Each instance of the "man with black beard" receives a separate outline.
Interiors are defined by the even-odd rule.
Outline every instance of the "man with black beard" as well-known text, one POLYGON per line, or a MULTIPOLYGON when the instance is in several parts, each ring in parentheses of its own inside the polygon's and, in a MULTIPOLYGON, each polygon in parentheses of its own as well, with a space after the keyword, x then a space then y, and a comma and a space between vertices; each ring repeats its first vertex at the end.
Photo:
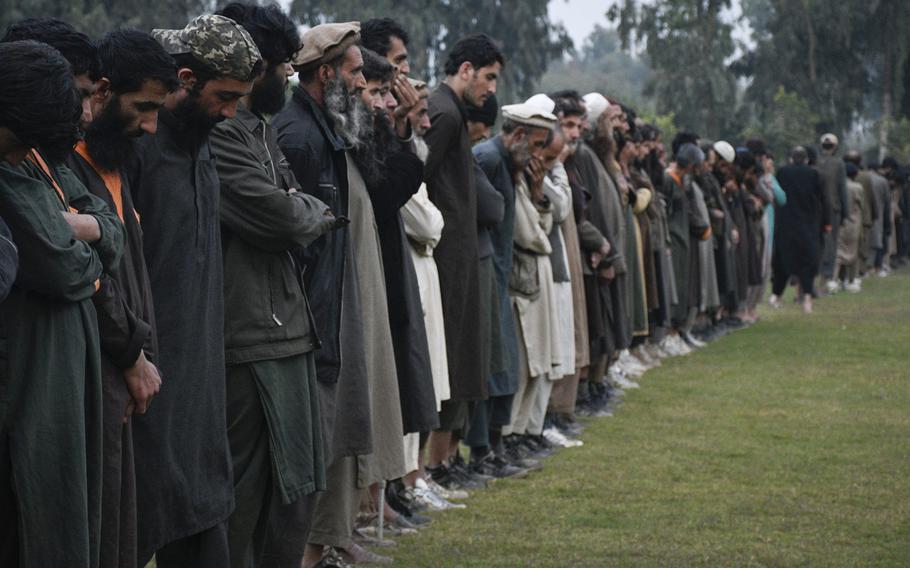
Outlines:
POLYGON ((151 288, 146 268, 139 220, 134 210, 126 168, 135 151, 135 139, 145 134, 156 134, 158 113, 168 92, 177 87, 175 62, 150 35, 134 30, 120 30, 108 34, 98 44, 102 76, 91 99, 92 120, 86 127, 85 135, 68 158, 67 164, 90 192, 102 199, 117 213, 126 231, 126 245, 118 268, 103 276, 93 302, 97 311, 101 343, 103 440, 102 509, 100 565, 104 567, 135 566, 137 552, 136 495, 131 414, 145 414, 162 381, 153 362, 157 354, 151 288))
POLYGON ((140 566, 155 553, 158 566, 229 566, 226 522, 234 505, 230 454, 226 428, 222 261, 218 177, 208 135, 217 122, 236 115, 239 100, 250 93, 253 79, 260 74, 261 56, 251 37, 241 26, 223 16, 205 15, 192 20, 184 30, 154 30, 151 35, 176 59, 179 87, 165 98, 156 135, 142 137, 137 144, 137 164, 132 173, 133 197, 143 225, 144 249, 153 293, 160 352, 160 368, 167 383, 150 412, 133 423, 136 453, 140 566))
POLYGON ((242 25, 256 42, 266 71, 254 82, 252 92, 241 100, 235 116, 217 125, 211 137, 221 188, 221 216, 224 271, 226 373, 228 434, 233 465, 235 508, 227 524, 232 567, 299 565, 304 553, 317 491, 325 489, 323 442, 316 389, 315 351, 319 347, 299 264, 292 254, 337 225, 326 204, 302 191, 278 145, 277 132, 265 119, 283 109, 290 62, 302 46, 296 27, 278 7, 236 3, 229 4, 219 13, 242 25))
MULTIPOLYGON (((317 388, 323 421, 326 459, 326 491, 317 495, 313 523, 302 567, 331 566, 335 559, 333 550, 350 548, 354 517, 359 507, 359 489, 368 484, 359 460, 373 451, 368 364, 364 334, 364 319, 351 231, 345 229, 327 233, 303 250, 300 256, 304 269, 304 284, 316 300, 312 306, 316 330, 322 339, 321 349, 316 353, 317 388)), ((350 211, 348 148, 359 142, 367 115, 356 102, 365 86, 362 57, 359 46, 359 22, 315 26, 302 35, 303 47, 292 63, 301 78, 291 100, 273 121, 280 145, 300 186, 300 191, 318 198, 328 206, 341 223, 346 222, 350 211)))

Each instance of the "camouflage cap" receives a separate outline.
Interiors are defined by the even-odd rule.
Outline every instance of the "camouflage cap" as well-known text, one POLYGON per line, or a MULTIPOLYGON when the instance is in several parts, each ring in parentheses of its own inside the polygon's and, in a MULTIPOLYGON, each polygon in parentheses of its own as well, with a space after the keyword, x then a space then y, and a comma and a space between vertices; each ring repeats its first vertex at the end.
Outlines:
POLYGON ((164 48, 171 55, 184 54, 188 53, 212 67, 221 76, 242 81, 250 80, 254 67, 262 58, 255 43, 249 34, 243 27, 227 17, 209 14, 196 17, 182 30, 155 29, 150 33, 164 48))
POLYGON ((298 71, 306 70, 330 61, 343 54, 347 49, 360 41, 360 22, 348 22, 318 25, 306 31, 301 38, 303 47, 297 54, 292 64, 298 71))

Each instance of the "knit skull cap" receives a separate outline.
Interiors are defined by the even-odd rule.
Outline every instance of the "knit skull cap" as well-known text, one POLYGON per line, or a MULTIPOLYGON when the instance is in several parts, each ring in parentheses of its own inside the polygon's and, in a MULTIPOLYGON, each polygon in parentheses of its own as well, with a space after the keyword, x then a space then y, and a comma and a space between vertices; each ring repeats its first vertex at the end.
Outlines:
POLYGON ((705 156, 701 149, 697 146, 691 143, 686 143, 680 147, 675 160, 679 167, 684 168, 703 163, 705 156))
POLYGON ((506 105, 502 107, 503 117, 516 123, 531 127, 550 129, 558 122, 556 116, 537 107, 526 103, 520 103, 518 104, 506 105))
POLYGON ((241 81, 249 81, 255 66, 262 58, 254 41, 244 28, 229 18, 218 15, 209 14, 196 17, 183 29, 154 29, 150 34, 171 55, 189 54, 212 68, 221 76, 241 81))
POLYGON ((554 113, 555 107, 555 102, 550 97, 545 94, 540 93, 534 95, 525 101, 525 104, 533 106, 548 113, 554 113))
POLYGON ((324 24, 318 25, 306 31, 301 38, 303 46, 296 56, 292 63, 297 71, 304 71, 331 61, 342 55, 347 49, 360 41, 360 22, 353 22, 324 24))
POLYGON ((588 119, 592 124, 597 122, 598 119, 609 106, 609 102, 603 95, 593 92, 587 94, 583 97, 587 110, 588 119))
POLYGON ((714 143, 713 148, 720 157, 727 162, 731 163, 735 160, 736 154, 735 150, 731 144, 722 140, 714 143))

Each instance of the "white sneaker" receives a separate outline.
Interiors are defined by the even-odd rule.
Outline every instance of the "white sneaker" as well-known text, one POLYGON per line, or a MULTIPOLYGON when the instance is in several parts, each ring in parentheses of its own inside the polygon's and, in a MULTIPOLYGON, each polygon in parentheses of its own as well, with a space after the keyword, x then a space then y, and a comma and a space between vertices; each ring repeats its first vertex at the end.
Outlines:
POLYGON ((640 376, 649 369, 630 353, 628 349, 621 351, 621 352, 617 362, 628 375, 640 376))
POLYGON ((624 390, 641 388, 638 383, 627 378, 620 373, 617 373, 611 376, 615 384, 620 388, 624 390))
POLYGON ((844 289, 849 292, 853 293, 857 293, 861 292, 861 282, 859 279, 855 279, 848 283, 844 285, 844 289))
POLYGON ((679 355, 684 356, 692 353, 693 349, 684 341, 680 335, 677 334, 673 336, 674 345, 675 343, 679 355))
POLYGON ((772 294, 769 299, 769 304, 772 308, 776 309, 780 309, 782 306, 781 298, 779 296, 772 294))
POLYGON ((697 348, 701 348, 706 347, 707 343, 700 340, 693 336, 690 332, 686 332, 686 338, 682 340, 692 347, 697 348))
POLYGON ((826 280, 826 290, 829 295, 834 295, 838 293, 840 288, 837 281, 833 280, 826 280))
POLYGON ((889 276, 890 272, 890 271, 884 268, 882 268, 878 273, 877 275, 880 277, 885 277, 889 276))
POLYGON ((580 440, 572 440, 568 438, 557 429, 555 428, 548 428, 543 431, 542 434, 547 441, 554 445, 565 448, 582 446, 583 442, 580 440))
POLYGON ((469 493, 463 490, 457 489, 446 489, 431 479, 430 480, 418 479, 415 483, 415 487, 420 487, 424 486, 441 498, 448 500, 457 500, 466 499, 469 497, 469 493))

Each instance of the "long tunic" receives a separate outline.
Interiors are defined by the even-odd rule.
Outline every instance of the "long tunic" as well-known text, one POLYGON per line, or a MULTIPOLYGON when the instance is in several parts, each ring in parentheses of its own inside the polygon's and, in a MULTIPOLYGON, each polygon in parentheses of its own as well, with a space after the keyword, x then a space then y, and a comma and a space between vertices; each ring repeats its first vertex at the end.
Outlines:
POLYGON ((18 168, 0 164, 0 215, 6 222, 19 250, 19 274, 9 296, 0 306, 0 442, 8 459, 0 471, 0 480, 6 485, 0 493, 0 516, 18 525, 18 555, 20 566, 95 566, 99 563, 102 450, 102 409, 100 344, 96 314, 91 300, 102 272, 111 270, 119 264, 124 238, 123 225, 101 200, 89 194, 68 169, 61 167, 46 170, 52 174, 57 188, 39 167, 27 161, 18 168), (101 231, 101 240, 91 244, 77 240, 61 213, 71 209, 95 217, 101 231))
MULTIPOLYGON (((316 361, 320 409, 325 433, 327 465, 340 456, 364 455, 372 451, 370 404, 367 385, 368 361, 365 356, 359 288, 357 284, 357 264, 352 261, 353 255, 348 229, 339 229, 325 234, 301 253, 305 283, 308 293, 314 300, 311 304, 317 333, 322 341, 322 346, 316 353, 316 361)), ((303 192, 315 196, 328 205, 336 217, 347 216, 349 204, 345 142, 338 136, 328 114, 299 86, 284 109, 273 118, 272 124, 278 132, 279 144, 303 192)))
POLYGON ((490 376, 489 383, 491 396, 507 396, 515 393, 518 388, 518 338, 516 324, 511 306, 512 301, 508 291, 508 282, 512 267, 513 238, 515 219, 515 191, 511 172, 509 155, 504 146, 501 137, 497 137, 476 145, 473 149, 478 164, 495 190, 499 192, 503 200, 503 214, 501 222, 489 229, 489 234, 493 249, 493 264, 496 281, 497 299, 499 303, 500 329, 503 344, 505 369, 490 376))
MULTIPOLYGON (((868 218, 869 213, 865 208, 865 197, 862 185, 852 180, 848 180, 846 185, 848 194, 846 214, 838 236, 837 263, 842 266, 848 266, 854 264, 858 259, 859 247, 864 218, 868 218)), ((835 278, 839 277, 835 274, 835 278)))
POLYGON ((154 318, 151 289, 144 256, 142 234, 133 205, 127 178, 121 171, 106 171, 94 165, 88 156, 84 143, 80 143, 79 150, 69 156, 68 165, 91 193, 104 201, 111 210, 117 212, 124 226, 127 237, 119 267, 103 277, 99 291, 93 298, 99 321, 101 348, 104 432, 104 464, 102 502, 102 539, 101 565, 126 567, 136 565, 137 543, 136 494, 132 426, 132 420, 123 422, 124 409, 130 398, 122 370, 135 364, 141 350, 152 364, 157 361, 157 336, 154 331, 154 318))
POLYGON ((661 192, 666 202, 667 217, 672 255, 673 273, 677 296, 677 300, 671 311, 673 323, 678 326, 686 319, 689 306, 689 254, 690 242, 688 201, 681 178, 677 179, 667 171, 664 176, 661 192))
POLYGON ((452 400, 479 400, 487 397, 487 377, 483 374, 484 362, 477 354, 483 349, 480 334, 466 333, 480 318, 480 286, 478 270, 478 245, 473 160, 466 124, 466 109, 464 103, 446 84, 441 84, 429 97, 429 111, 431 126, 424 137, 430 149, 425 168, 425 178, 429 197, 442 213, 445 223, 442 236, 435 250, 435 256, 439 273, 445 324, 452 400))
POLYGON ((440 239, 444 225, 442 214, 428 198, 425 184, 422 184, 418 191, 401 210, 402 217, 417 278, 427 337, 437 412, 441 409, 441 402, 450 398, 450 390, 444 325, 439 277, 433 252, 440 239))
POLYGON ((513 300, 527 356, 527 366, 530 377, 548 376, 557 362, 559 346, 555 335, 559 328, 554 284, 549 256, 552 251, 547 235, 552 227, 553 220, 551 211, 538 209, 532 201, 525 177, 521 176, 516 186, 515 246, 533 254, 537 269, 537 279, 539 286, 539 294, 533 299, 513 294, 513 300))
POLYGON ((383 270, 387 294, 388 318, 390 323, 398 381, 398 388, 404 433, 428 432, 438 427, 438 415, 434 408, 435 399, 427 335, 423 319, 418 280, 412 260, 400 211, 421 186, 423 167, 421 160, 408 150, 400 149, 386 156, 386 172, 383 181, 367 188, 372 203, 382 256, 383 270))
POLYGON ((787 197, 787 204, 777 210, 776 233, 774 239, 775 255, 779 257, 780 266, 788 274, 797 275, 817 272, 820 252, 820 235, 823 226, 829 223, 830 211, 823 207, 824 191, 818 172, 806 165, 791 164, 780 168, 777 175, 779 182, 787 197))
POLYGON ((362 321, 366 359, 369 363, 369 387, 374 445, 373 452, 370 456, 370 482, 395 479, 407 473, 404 462, 403 445, 399 443, 404 431, 402 420, 395 355, 390 329, 386 287, 381 252, 374 211, 365 183, 352 159, 348 159, 349 205, 351 223, 349 228, 354 262, 358 267, 357 278, 361 295, 362 321))
POLYGON ((215 163, 208 141, 195 151, 186 150, 173 114, 164 109, 160 112, 157 135, 143 137, 137 142, 138 167, 131 177, 134 203, 143 221, 144 249, 155 305, 155 317, 158 333, 163 388, 146 415, 134 419, 139 531, 139 558, 146 558, 169 542, 198 533, 227 519, 233 507, 233 488, 226 422, 222 257, 219 209, 219 184, 215 163))

